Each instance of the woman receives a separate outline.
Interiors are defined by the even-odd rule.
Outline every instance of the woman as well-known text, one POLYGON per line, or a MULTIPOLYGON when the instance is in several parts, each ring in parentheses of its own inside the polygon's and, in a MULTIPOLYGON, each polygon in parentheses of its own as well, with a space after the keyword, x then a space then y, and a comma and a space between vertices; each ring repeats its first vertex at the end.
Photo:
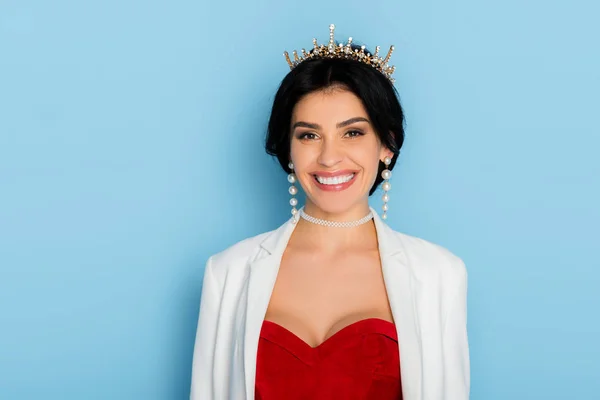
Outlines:
POLYGON ((463 400, 469 397, 469 356, 466 327, 466 270, 461 259, 436 244, 392 230, 383 221, 387 216, 391 173, 404 140, 403 113, 390 77, 395 70, 387 65, 393 46, 384 59, 352 44, 336 44, 332 24, 328 45, 315 45, 310 53, 294 54, 294 61, 285 53, 291 69, 276 94, 269 123, 266 147, 289 175, 292 217, 278 229, 243 241, 209 258, 206 266, 194 354, 191 391, 191 400, 258 399, 346 399, 463 400), (383 181, 384 205, 381 217, 369 206, 368 199, 383 181), (306 193, 306 206, 297 209, 297 183, 306 193))

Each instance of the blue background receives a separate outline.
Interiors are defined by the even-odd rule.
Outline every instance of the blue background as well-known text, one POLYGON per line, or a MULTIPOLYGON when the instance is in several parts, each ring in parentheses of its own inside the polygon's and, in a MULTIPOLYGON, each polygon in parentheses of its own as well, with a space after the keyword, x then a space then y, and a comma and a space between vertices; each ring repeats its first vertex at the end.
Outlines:
MULTIPOLYGON (((390 225, 397 230, 441 244, 463 258, 469 271, 469 328, 472 362, 472 398, 487 400, 522 399, 600 399, 600 263, 599 259, 600 179, 598 112, 600 101, 599 3, 591 0, 527 1, 430 0, 414 2, 303 1, 199 2, 188 0, 156 1, 0 1, 0 399, 187 399, 192 355, 204 264, 208 256, 246 237, 277 227, 289 216, 286 176, 262 148, 269 107, 279 82, 289 70, 281 52, 310 46, 313 35, 326 42, 329 23, 335 23, 338 40, 354 39, 371 47, 395 45, 396 82, 407 114, 407 140, 392 179, 390 225)), ((380 191, 372 201, 379 208, 380 191)))

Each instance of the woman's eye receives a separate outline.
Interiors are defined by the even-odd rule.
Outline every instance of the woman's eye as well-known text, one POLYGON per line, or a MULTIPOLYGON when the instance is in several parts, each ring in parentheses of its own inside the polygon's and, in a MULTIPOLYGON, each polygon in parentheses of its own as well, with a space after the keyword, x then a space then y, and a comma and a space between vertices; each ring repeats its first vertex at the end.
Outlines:
POLYGON ((297 136, 301 140, 311 140, 316 138, 316 136, 314 133, 310 133, 306 132, 308 133, 303 133, 297 136))
POLYGON ((358 137, 363 135, 363 132, 356 130, 351 130, 353 131, 348 131, 346 134, 346 136, 351 137, 351 138, 358 137))

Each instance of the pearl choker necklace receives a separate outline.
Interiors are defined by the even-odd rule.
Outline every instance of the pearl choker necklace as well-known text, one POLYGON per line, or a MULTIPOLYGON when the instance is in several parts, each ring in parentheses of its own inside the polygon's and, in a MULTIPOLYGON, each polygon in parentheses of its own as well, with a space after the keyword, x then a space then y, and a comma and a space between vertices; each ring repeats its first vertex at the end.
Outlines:
POLYGON ((371 210, 368 215, 358 220, 354 221, 346 221, 342 222, 325 220, 313 217, 305 213, 303 209, 298 211, 298 212, 302 218, 312 223, 324 226, 338 228, 347 228, 356 227, 361 225, 369 221, 374 217, 371 210))

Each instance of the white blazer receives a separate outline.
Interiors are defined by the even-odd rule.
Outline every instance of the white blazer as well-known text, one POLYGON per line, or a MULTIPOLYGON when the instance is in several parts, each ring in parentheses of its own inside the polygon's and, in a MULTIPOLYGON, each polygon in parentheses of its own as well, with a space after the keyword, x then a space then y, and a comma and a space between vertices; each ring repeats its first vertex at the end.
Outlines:
MULTIPOLYGON (((383 275, 398 336, 403 400, 468 400, 470 387, 470 367, 466 323, 467 274, 463 261, 445 248, 422 239, 391 230, 372 208, 378 239, 383 275)), ((291 219, 275 230, 242 241, 208 259, 205 271, 193 358, 190 400, 254 400, 257 353, 260 332, 277 275, 282 255, 295 226, 291 219)))

